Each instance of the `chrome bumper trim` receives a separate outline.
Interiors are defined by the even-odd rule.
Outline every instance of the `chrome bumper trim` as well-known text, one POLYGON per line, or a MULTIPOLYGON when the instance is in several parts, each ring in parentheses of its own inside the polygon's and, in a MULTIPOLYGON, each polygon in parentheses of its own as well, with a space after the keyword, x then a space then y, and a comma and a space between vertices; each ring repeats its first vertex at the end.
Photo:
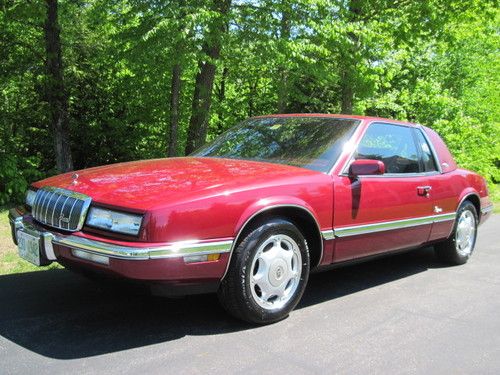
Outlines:
POLYGON ((485 214, 490 212, 493 211, 494 207, 492 203, 491 205, 481 208, 481 214, 485 214))
POLYGON ((192 241, 180 242, 165 246, 143 248, 122 246, 91 240, 85 238, 74 236, 69 236, 64 238, 54 238, 52 243, 64 246, 114 258, 137 260, 141 260, 165 258, 172 258, 193 255, 204 255, 229 252, 232 244, 232 240, 203 243, 192 241))
POLYGON ((182 257, 193 255, 204 255, 230 252, 233 240, 227 240, 207 242, 193 241, 182 241, 167 245, 143 248, 123 246, 89 239, 73 235, 62 235, 57 233, 53 233, 38 229, 29 222, 24 221, 23 216, 14 209, 9 211, 9 219, 15 230, 13 236, 20 229, 29 232, 39 232, 43 235, 47 258, 51 260, 56 260, 52 245, 54 244, 63 246, 113 258, 132 260, 141 260, 182 257))
POLYGON ((335 237, 343 237, 359 235, 406 228, 436 223, 455 220, 456 214, 455 212, 451 213, 415 218, 383 222, 371 224, 338 228, 334 230, 335 237))

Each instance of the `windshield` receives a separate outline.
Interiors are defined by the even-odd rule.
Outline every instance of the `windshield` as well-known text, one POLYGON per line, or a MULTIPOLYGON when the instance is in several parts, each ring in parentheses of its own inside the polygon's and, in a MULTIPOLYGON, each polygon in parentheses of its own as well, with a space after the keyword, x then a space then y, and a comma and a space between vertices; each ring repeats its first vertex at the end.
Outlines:
POLYGON ((344 143, 348 141, 359 121, 354 119, 323 117, 267 117, 263 118, 253 118, 245 121, 227 131, 213 141, 192 154, 194 156, 220 157, 238 159, 252 160, 283 164, 305 168, 322 172, 328 172, 340 155, 344 143))

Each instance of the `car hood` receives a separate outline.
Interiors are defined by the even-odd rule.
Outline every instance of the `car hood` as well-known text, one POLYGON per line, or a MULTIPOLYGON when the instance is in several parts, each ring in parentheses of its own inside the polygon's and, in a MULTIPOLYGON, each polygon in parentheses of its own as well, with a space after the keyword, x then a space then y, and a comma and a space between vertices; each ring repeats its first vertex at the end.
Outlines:
POLYGON ((63 174, 45 179, 34 184, 35 187, 52 186, 76 191, 90 196, 94 201, 111 206, 124 207, 142 211, 146 211, 158 207, 221 194, 228 195, 235 191, 258 187, 275 185, 281 183, 289 183, 297 177, 321 174, 312 170, 272 163, 218 158, 196 157, 183 157, 137 161, 107 165, 63 174))

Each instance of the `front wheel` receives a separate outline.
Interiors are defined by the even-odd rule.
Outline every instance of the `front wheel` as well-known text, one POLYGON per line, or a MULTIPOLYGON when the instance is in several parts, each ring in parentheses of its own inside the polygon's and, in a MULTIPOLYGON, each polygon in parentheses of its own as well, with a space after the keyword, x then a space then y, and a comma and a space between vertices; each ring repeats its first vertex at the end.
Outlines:
POLYGON ((264 324, 272 323, 287 317, 300 300, 305 288, 309 276, 310 259, 306 240, 298 228, 291 222, 283 218, 273 218, 259 226, 245 236, 235 249, 228 272, 219 289, 219 298, 225 309, 237 318, 253 323, 264 324))
POLYGON ((440 260, 446 263, 454 265, 458 265, 466 263, 472 254, 476 243, 478 220, 477 212, 475 207, 470 201, 466 201, 459 207, 452 234, 447 240, 435 245, 436 254, 440 260))

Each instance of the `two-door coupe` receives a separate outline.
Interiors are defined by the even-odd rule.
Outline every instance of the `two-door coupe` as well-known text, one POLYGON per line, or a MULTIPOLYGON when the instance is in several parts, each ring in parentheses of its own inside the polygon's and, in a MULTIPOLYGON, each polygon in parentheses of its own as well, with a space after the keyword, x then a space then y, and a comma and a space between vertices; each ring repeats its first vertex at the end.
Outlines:
POLYGON ((147 283, 155 293, 178 295, 217 291, 223 306, 236 317, 255 323, 271 323, 286 317, 300 300, 311 272, 395 252, 433 244, 439 258, 451 264, 464 264, 473 252, 479 224, 487 219, 492 209, 485 180, 478 174, 459 168, 438 133, 424 126, 379 118, 316 114, 312 115, 277 115, 251 118, 236 126, 188 157, 138 161, 93 168, 60 175, 34 183, 27 192, 25 205, 9 211, 13 238, 18 246, 20 256, 40 266, 56 261, 70 269, 130 279, 147 283))

